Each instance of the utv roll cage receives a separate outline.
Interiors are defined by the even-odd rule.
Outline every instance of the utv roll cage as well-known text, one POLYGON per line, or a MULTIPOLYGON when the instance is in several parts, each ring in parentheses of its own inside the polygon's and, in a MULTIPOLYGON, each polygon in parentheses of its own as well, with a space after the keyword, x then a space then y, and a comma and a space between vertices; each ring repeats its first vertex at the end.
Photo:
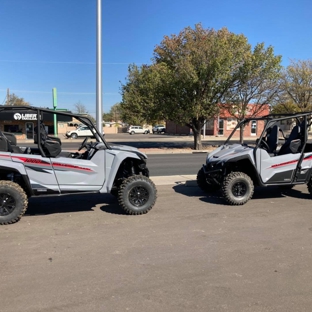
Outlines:
MULTIPOLYGON (((257 117, 245 118, 238 123, 231 133, 227 139, 224 144, 228 144, 234 134, 236 130, 243 126, 243 127, 251 121, 265 121, 264 129, 258 141, 257 148, 262 139, 265 134, 267 129, 271 127, 276 123, 288 119, 296 119, 296 125, 301 125, 304 132, 304 138, 306 143, 307 139, 307 128, 311 126, 312 120, 312 111, 307 112, 293 113, 273 114, 269 114, 261 117, 257 117)), ((279 129, 285 139, 286 139, 285 135, 281 129, 279 129)))
POLYGON ((37 114, 37 118, 31 120, 36 124, 35 129, 35 135, 34 140, 43 156, 52 157, 59 152, 61 143, 59 138, 51 136, 45 130, 44 123, 44 113, 48 114, 66 116, 77 119, 80 122, 88 126, 93 133, 97 141, 103 143, 107 149, 111 149, 109 145, 105 140, 103 136, 93 124, 89 118, 85 116, 81 116, 69 112, 61 111, 56 111, 51 109, 45 108, 41 108, 30 106, 0 106, 0 114, 3 112, 10 112, 14 114, 19 114, 16 118, 22 118, 22 114, 26 112, 32 111, 37 114))

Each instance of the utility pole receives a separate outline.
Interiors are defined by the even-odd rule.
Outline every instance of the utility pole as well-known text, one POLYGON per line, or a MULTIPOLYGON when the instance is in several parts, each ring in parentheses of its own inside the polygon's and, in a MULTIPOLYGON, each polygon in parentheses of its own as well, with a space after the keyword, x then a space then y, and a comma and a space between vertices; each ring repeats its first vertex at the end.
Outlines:
POLYGON ((103 133, 102 112, 102 48, 102 36, 101 27, 102 29, 101 4, 102 0, 97 0, 97 37, 96 58, 96 125, 101 134, 103 133))
POLYGON ((10 92, 8 87, 7 89, 7 105, 11 104, 10 103, 10 92))
MULTIPOLYGON (((54 111, 56 111, 57 105, 57 90, 58 89, 54 88, 52 90, 52 97, 53 107, 54 111)), ((57 136, 58 132, 58 123, 56 114, 53 114, 54 118, 53 116, 54 124, 54 136, 57 136)))

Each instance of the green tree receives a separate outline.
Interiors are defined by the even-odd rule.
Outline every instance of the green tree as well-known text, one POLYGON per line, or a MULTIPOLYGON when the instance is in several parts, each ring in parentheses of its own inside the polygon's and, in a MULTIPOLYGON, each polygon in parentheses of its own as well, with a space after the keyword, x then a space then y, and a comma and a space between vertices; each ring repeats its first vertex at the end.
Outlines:
POLYGON ((281 91, 279 95, 279 103, 291 103, 298 107, 299 111, 312 111, 312 60, 302 60, 296 61, 292 60, 290 65, 284 70, 281 80, 280 87, 281 91))
POLYGON ((29 106, 30 104, 23 99, 25 98, 19 97, 13 93, 9 95, 9 101, 6 102, 6 105, 13 106, 29 106))
POLYGON ((148 123, 152 123, 156 120, 158 115, 163 115, 160 109, 162 98, 160 97, 164 92, 165 84, 162 83, 161 77, 164 78, 166 73, 164 72, 160 78, 162 66, 155 64, 150 66, 144 65, 140 67, 131 64, 128 69, 128 75, 126 84, 122 86, 122 101, 120 104, 121 120, 130 124, 142 125, 148 123))
POLYGON ((102 120, 107 122, 111 122, 113 118, 111 114, 112 113, 103 113, 102 118, 102 120))
MULTIPOLYGON (((230 113, 230 115, 240 121, 247 117, 258 117, 262 112, 268 108, 268 104, 277 96, 278 90, 278 85, 281 69, 281 56, 275 56, 274 53, 273 47, 269 46, 266 50, 263 43, 259 43, 254 48, 252 52, 246 54, 244 62, 240 68, 240 75, 236 84, 225 93, 222 106, 230 113), (254 102, 254 105, 249 105, 254 102)), ((243 127, 240 130, 240 142, 243 143, 243 127)))
POLYGON ((103 113, 103 121, 111 121, 118 122, 122 120, 122 116, 121 105, 120 103, 116 103, 111 107, 109 112, 107 113, 103 113))
POLYGON ((287 102, 283 103, 279 103, 273 106, 272 107, 272 111, 270 111, 274 114, 294 113, 300 112, 300 110, 298 106, 292 102, 287 102))
POLYGON ((154 120, 160 119, 171 120, 177 123, 187 125, 192 129, 194 137, 194 149, 201 149, 201 130, 206 119, 216 116, 219 110, 219 103, 229 89, 234 87, 239 79, 241 68, 251 48, 245 36, 232 33, 225 28, 217 31, 213 29, 204 29, 201 24, 196 24, 194 30, 190 27, 185 28, 177 35, 165 36, 160 44, 156 46, 152 65, 148 66, 144 65, 139 68, 133 65, 129 69, 128 79, 122 87, 123 100, 122 105, 123 111, 127 118, 139 121, 154 120))

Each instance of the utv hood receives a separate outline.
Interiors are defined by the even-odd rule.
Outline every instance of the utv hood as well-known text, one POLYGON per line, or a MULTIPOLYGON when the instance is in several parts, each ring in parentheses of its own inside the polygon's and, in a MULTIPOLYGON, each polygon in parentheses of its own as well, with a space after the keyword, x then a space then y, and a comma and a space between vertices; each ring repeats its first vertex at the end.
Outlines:
POLYGON ((241 154, 246 154, 253 148, 239 144, 234 144, 232 145, 223 145, 216 149, 208 155, 207 160, 213 161, 223 160, 235 157, 241 154))
POLYGON ((137 148, 125 145, 111 145, 111 144, 109 145, 112 150, 122 151, 131 152, 136 154, 140 157, 143 157, 145 159, 147 158, 146 154, 139 151, 137 148))

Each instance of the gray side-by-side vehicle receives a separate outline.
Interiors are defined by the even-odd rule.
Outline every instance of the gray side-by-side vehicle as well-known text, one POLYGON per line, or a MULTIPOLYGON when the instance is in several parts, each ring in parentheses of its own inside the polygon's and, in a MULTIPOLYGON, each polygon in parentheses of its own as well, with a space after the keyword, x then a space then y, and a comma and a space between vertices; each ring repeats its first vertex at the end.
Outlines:
POLYGON ((24 147, 17 144, 16 137, 11 133, 0 130, 0 224, 9 224, 18 221, 26 211, 28 204, 28 198, 32 196, 72 194, 77 193, 111 193, 118 198, 119 203, 126 213, 135 215, 147 213, 156 202, 157 192, 155 185, 149 178, 149 173, 146 163, 147 156, 136 148, 119 145, 114 146, 107 143, 102 134, 92 123, 90 119, 75 114, 28 106, 0 106, 1 121, 6 119, 2 116, 10 114, 17 120, 31 120, 34 124, 35 133, 33 139, 33 147, 24 147), (61 138, 52 136, 47 133, 47 127, 44 123, 45 118, 55 123, 59 115, 71 120, 72 118, 89 127, 94 135, 92 139, 85 138, 75 152, 62 150, 61 138))
POLYGON ((312 144, 308 140, 308 133, 311 123, 312 112, 302 112, 302 113, 283 115, 269 115, 259 118, 251 118, 242 120, 236 127, 224 144, 216 149, 207 156, 206 162, 199 171, 197 175, 197 183, 201 189, 211 192, 221 189, 222 194, 226 202, 231 205, 241 205, 245 203, 252 197, 254 190, 254 186, 272 186, 276 185, 286 189, 299 184, 307 184, 309 191, 312 195, 312 144), (252 145, 243 144, 231 143, 234 133, 252 120, 263 121, 265 125, 262 133, 258 139, 252 145), (289 127, 291 130, 288 136, 285 130, 289 127))

